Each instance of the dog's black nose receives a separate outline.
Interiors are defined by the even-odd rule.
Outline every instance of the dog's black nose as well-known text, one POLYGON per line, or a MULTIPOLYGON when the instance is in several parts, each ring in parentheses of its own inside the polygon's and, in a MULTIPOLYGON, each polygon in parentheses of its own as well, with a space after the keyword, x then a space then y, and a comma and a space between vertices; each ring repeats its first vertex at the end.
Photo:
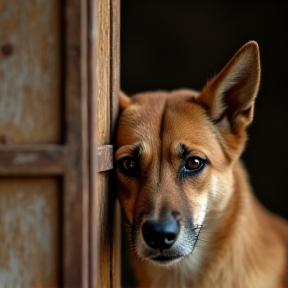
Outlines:
POLYGON ((170 248, 173 245, 176 240, 180 230, 179 223, 175 220, 167 220, 157 221, 149 220, 144 223, 142 227, 142 231, 143 237, 146 243, 152 248, 161 250, 170 248))

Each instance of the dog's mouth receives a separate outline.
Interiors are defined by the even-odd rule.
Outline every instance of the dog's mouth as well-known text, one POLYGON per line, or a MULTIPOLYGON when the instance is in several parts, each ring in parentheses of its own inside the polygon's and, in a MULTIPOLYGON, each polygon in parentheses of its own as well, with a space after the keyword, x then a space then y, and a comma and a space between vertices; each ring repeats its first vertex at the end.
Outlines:
POLYGON ((172 262, 181 258, 183 256, 169 256, 159 255, 159 256, 152 258, 151 259, 156 262, 160 264, 166 264, 172 262))

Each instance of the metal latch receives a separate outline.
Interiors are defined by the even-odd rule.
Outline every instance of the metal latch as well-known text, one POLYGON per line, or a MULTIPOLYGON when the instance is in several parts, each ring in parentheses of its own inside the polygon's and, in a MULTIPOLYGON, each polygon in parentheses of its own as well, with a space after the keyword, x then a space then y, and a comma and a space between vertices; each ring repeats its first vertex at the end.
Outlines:
POLYGON ((98 172, 101 172, 113 169, 113 145, 103 145, 98 147, 98 172))

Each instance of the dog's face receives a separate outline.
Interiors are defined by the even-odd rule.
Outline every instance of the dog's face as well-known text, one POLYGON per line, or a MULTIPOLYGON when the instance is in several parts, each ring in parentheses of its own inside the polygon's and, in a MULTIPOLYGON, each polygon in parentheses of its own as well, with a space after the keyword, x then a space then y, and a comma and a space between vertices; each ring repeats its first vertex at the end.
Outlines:
POLYGON ((117 136, 117 149, 115 157, 117 165, 118 195, 131 227, 131 242, 138 257, 162 265, 169 265, 192 253, 203 225, 208 216, 215 217, 224 210, 233 192, 233 165, 241 153, 246 139, 245 127, 252 121, 254 100, 258 91, 260 72, 258 45, 254 42, 249 42, 238 51, 232 59, 216 77, 208 83, 201 93, 190 90, 181 90, 173 92, 159 92, 138 94, 131 99, 124 95, 120 95, 120 104, 122 112, 119 122, 117 136))

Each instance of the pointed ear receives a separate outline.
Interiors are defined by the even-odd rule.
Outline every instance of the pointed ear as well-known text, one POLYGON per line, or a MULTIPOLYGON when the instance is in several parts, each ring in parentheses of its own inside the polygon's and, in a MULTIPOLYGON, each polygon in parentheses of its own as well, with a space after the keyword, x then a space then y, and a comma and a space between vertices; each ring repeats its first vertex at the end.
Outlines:
POLYGON ((127 108, 131 103, 131 98, 124 93, 124 92, 120 90, 119 95, 119 102, 120 110, 123 110, 127 108))
POLYGON ((212 119, 216 123, 218 123, 219 127, 226 130, 228 129, 232 132, 236 132, 240 128, 244 128, 251 123, 253 116, 254 101, 258 93, 260 78, 260 60, 258 44, 252 41, 245 44, 233 57, 230 61, 217 76, 213 79, 204 87, 203 91, 197 100, 205 108, 212 119))

